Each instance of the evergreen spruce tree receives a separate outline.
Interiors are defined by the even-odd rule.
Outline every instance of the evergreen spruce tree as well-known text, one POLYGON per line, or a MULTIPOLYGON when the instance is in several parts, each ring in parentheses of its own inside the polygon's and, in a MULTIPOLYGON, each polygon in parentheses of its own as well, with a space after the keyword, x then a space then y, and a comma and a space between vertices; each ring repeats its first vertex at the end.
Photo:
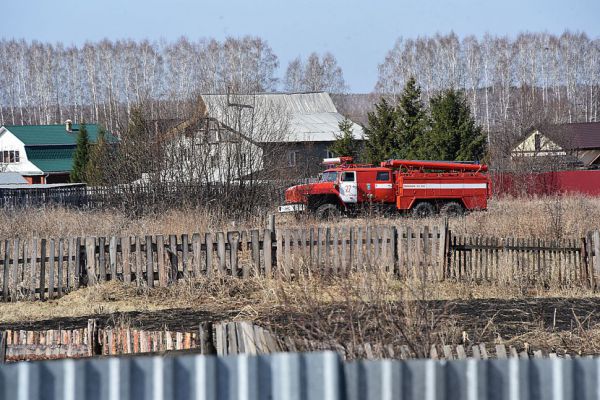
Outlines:
POLYGON ((336 140, 329 149, 333 153, 337 156, 350 156, 356 160, 358 156, 359 150, 359 145, 358 141, 354 138, 352 130, 353 122, 345 118, 343 121, 339 122, 338 126, 341 132, 340 134, 334 134, 336 140))
POLYGON ((156 150, 153 146, 153 142, 150 128, 143 114, 141 106, 134 106, 131 111, 129 123, 127 129, 122 135, 118 148, 117 160, 111 168, 118 168, 115 174, 118 178, 118 182, 130 182, 140 178, 142 174, 152 172, 154 159, 161 159, 160 155, 156 154, 156 150))
POLYGON ((401 95, 397 109, 396 141, 393 153, 393 158, 404 159, 411 159, 420 157, 424 136, 428 128, 428 119, 426 111, 421 98, 421 90, 417 83, 415 78, 411 77, 407 82, 401 95))
POLYGON ((73 167, 70 176, 70 181, 75 183, 84 181, 85 175, 86 170, 89 159, 89 140, 87 130, 85 123, 82 123, 79 127, 79 131, 77 139, 77 143, 73 161, 73 167))
POLYGON ((375 164, 388 159, 392 157, 396 143, 395 136, 397 121, 397 113, 394 107, 387 102, 383 97, 375 106, 375 112, 368 112, 368 126, 365 130, 366 139, 364 154, 363 158, 366 162, 375 164))
POLYGON ((106 141, 106 131, 101 126, 98 132, 96 144, 90 146, 90 151, 89 158, 85 172, 85 182, 91 185, 102 185, 106 184, 104 176, 104 172, 108 159, 108 145, 106 141))
POLYGON ((423 151, 420 156, 426 159, 463 161, 472 160, 481 160, 486 150, 486 140, 481 128, 476 124, 464 95, 458 91, 451 89, 432 98, 430 103, 431 121, 431 129, 425 136, 423 151))

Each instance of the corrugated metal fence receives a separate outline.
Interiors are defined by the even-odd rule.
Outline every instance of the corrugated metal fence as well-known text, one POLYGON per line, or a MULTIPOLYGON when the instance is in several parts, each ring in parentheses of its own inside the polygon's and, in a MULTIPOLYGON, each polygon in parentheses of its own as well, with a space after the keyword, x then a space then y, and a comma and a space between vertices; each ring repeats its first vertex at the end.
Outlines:
POLYGON ((387 360, 345 363, 334 353, 282 353, 266 356, 240 356, 222 357, 199 356, 103 358, 11 364, 0 367, 0 398, 9 399, 118 399, 299 399, 314 400, 375 399, 597 399, 600 393, 600 363, 598 359, 473 360, 457 361, 416 360, 403 362, 387 360))

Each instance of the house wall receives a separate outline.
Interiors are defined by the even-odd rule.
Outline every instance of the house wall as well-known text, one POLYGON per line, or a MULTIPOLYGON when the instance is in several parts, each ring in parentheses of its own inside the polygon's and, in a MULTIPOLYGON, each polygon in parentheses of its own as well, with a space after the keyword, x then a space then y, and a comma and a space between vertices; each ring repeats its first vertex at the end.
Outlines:
POLYGON ((27 181, 30 184, 45 184, 46 182, 46 177, 43 175, 35 175, 31 176, 23 176, 27 181))
POLYGON ((23 175, 41 175, 44 173, 27 159, 24 143, 8 130, 4 128, 0 128, 0 151, 10 150, 19 151, 19 155, 20 161, 17 163, 0 164, 0 169, 9 172, 17 172, 23 175))
POLYGON ((553 155, 566 155, 565 151, 558 145, 548 138, 536 130, 529 135, 529 136, 513 149, 513 156, 524 156, 547 155, 549 152, 553 155), (539 133, 540 144, 539 149, 537 149, 535 144, 536 140, 535 138, 539 133))
POLYGON ((172 142, 166 150, 166 160, 165 169, 160 172, 162 179, 166 181, 191 182, 205 181, 226 183, 236 181, 244 177, 262 170, 263 166, 263 152, 262 148, 245 139, 207 142, 197 138, 195 139, 184 137, 172 142))
MULTIPOLYGON (((564 156, 568 154, 563 148, 536 130, 514 148, 512 154, 513 158, 537 156, 564 156), (536 148, 536 134, 539 134, 539 148, 536 148)), ((596 165, 600 156, 600 149, 588 149, 584 150, 574 150, 567 152, 571 155, 579 159, 583 165, 587 166, 592 165, 596 160, 596 165)))
POLYGON ((316 177, 319 173, 323 171, 323 159, 329 156, 328 149, 333 143, 331 140, 326 142, 302 142, 280 143, 265 143, 263 146, 265 157, 264 165, 267 173, 274 170, 283 177, 295 178, 300 177, 316 177), (295 151, 295 157, 291 156, 295 151), (295 158, 295 163, 291 162, 295 158))

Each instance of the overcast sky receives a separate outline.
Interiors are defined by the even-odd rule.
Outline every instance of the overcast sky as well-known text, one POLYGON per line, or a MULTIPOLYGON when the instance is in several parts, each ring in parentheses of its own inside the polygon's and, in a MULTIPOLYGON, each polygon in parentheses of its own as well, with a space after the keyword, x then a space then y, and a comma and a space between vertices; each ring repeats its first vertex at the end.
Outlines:
POLYGON ((559 34, 567 29, 586 33, 592 38, 600 38, 600 0, 375 0, 365 1, 343 0, 214 0, 210 1, 176 0, 167 1, 149 0, 2 0, 0 11, 0 37, 75 44, 103 39, 144 39, 173 41, 183 35, 191 39, 210 37, 221 39, 230 36, 256 35, 266 39, 279 58, 282 75, 290 60, 298 56, 305 57, 313 51, 321 52, 330 51, 335 55, 343 69, 345 78, 352 92, 370 92, 377 81, 377 67, 398 37, 417 37, 453 31, 461 37, 471 34, 481 37, 485 33, 514 36, 521 31, 542 31, 559 34))

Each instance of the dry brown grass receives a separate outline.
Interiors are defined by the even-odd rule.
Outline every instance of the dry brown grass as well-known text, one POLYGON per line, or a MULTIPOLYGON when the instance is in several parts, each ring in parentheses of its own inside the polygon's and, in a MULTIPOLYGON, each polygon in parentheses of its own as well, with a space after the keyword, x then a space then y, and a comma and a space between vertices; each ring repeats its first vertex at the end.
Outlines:
MULTIPOLYGON (((156 326, 184 327, 191 330, 206 318, 213 320, 251 320, 304 343, 304 339, 344 345, 350 357, 361 356, 354 352, 361 343, 402 345, 407 343, 415 354, 424 355, 431 344, 459 344, 464 331, 473 342, 487 342, 492 344, 496 341, 522 349, 526 342, 536 349, 568 348, 570 352, 580 351, 585 354, 600 349, 600 321, 593 315, 599 296, 582 290, 531 291, 525 300, 521 291, 513 288, 444 282, 423 285, 418 281, 402 282, 384 273, 364 271, 352 274, 346 279, 307 275, 293 281, 286 281, 257 277, 246 279, 213 277, 182 281, 167 288, 142 289, 119 282, 110 282, 79 290, 54 301, 6 303, 0 304, 0 324, 22 327, 35 321, 63 318, 81 319, 80 324, 90 317, 105 318, 110 314, 115 325, 130 324, 128 312, 142 313, 156 326), (559 310, 558 323, 553 324, 552 310, 559 310)), ((136 327, 146 327, 138 321, 136 327)))
POLYGON ((177 234, 224 230, 232 230, 242 228, 254 228, 266 225, 266 216, 242 221, 230 219, 225 215, 204 209, 191 209, 184 211, 176 210, 165 213, 148 215, 137 218, 130 217, 117 211, 82 211, 60 208, 47 208, 11 211, 7 210, 0 211, 0 218, 3 222, 0 227, 0 238, 25 237, 67 237, 90 236, 131 235, 163 234, 177 234))
POLYGON ((600 199, 596 198, 580 196, 566 196, 564 197, 548 197, 530 200, 519 200, 511 199, 492 201, 487 212, 474 212, 463 218, 459 218, 451 222, 451 227, 456 233, 469 235, 478 234, 487 236, 516 237, 533 237, 545 239, 554 239, 564 237, 580 237, 590 230, 600 229, 600 199))
MULTIPOLYGON (((37 321, 63 317, 83 317, 133 311, 142 312, 157 312, 183 308, 227 315, 233 318, 257 320, 283 332, 293 332, 300 337, 352 342, 396 343, 413 341, 412 346, 415 352, 422 351, 432 342, 456 343, 462 331, 468 329, 470 337, 483 340, 506 330, 506 326, 497 325, 493 318, 474 327, 466 328, 456 319, 435 317, 452 316, 452 309, 438 309, 434 315, 429 308, 432 300, 440 301, 451 300, 443 304, 481 300, 488 303, 501 299, 593 298, 598 296, 585 289, 529 288, 448 282, 429 284, 423 288, 418 281, 402 282, 386 274, 362 271, 343 279, 306 276, 291 282, 268 279, 258 277, 244 280, 233 278, 202 278, 191 281, 182 281, 168 288, 142 289, 116 282, 85 288, 53 301, 0 304, 0 322, 37 321)), ((54 209, 1 212, 0 237, 53 237, 115 235, 175 234, 266 226, 266 215, 251 220, 233 221, 205 210, 175 211, 133 219, 119 213, 107 211, 85 212, 55 208, 54 209)), ((581 197, 565 197, 528 200, 493 200, 487 212, 472 212, 464 217, 449 220, 453 233, 484 236, 553 238, 562 237, 579 237, 589 230, 600 228, 600 199, 581 197)), ((533 327, 526 332, 502 337, 503 343, 548 348, 563 343, 563 347, 579 347, 584 353, 600 350, 600 325, 575 323, 581 317, 575 317, 572 333, 551 330, 548 326, 533 327)), ((390 219, 375 217, 336 220, 333 225, 395 224, 430 225, 443 223, 441 218, 419 220, 403 217, 390 219)), ((322 225, 320 221, 288 217, 278 217, 278 227, 322 225)), ((518 315, 528 315, 529 310, 518 310, 518 315)))
MULTIPOLYGON (((600 198, 581 196, 565 196, 561 197, 546 197, 534 199, 508 199, 490 200, 488 211, 480 212, 471 212, 462 217, 449 219, 449 225, 453 232, 460 235, 464 235, 496 237, 515 237, 549 239, 579 237, 588 231, 600 228, 600 198)), ((443 217, 428 218, 420 220, 407 216, 400 216, 393 218, 385 218, 377 216, 364 216, 354 219, 341 219, 328 225, 363 225, 367 223, 380 224, 386 224, 390 223, 408 225, 417 228, 423 225, 443 225, 443 217)), ((280 222, 292 226, 316 226, 324 224, 311 218, 297 219, 290 216, 280 218, 280 222)))
MULTIPOLYGON (((0 227, 0 238, 25 237, 55 237, 125 235, 172 234, 267 227, 267 215, 260 215, 243 221, 230 219, 226 214, 205 209, 180 210, 134 218, 115 211, 81 211, 58 208, 49 208, 18 211, 0 211, 0 219, 4 222, 0 227)), ((549 197, 530 200, 520 199, 491 200, 488 211, 470 213, 463 217, 450 219, 450 228, 457 234, 509 237, 530 237, 554 239, 558 237, 579 237, 587 231, 600 228, 600 199, 580 196, 566 197, 549 197)), ((399 224, 415 226, 442 224, 442 217, 418 220, 405 216, 389 218, 372 215, 351 219, 344 218, 326 224, 330 225, 399 224)), ((311 227, 325 224, 310 217, 297 218, 279 215, 276 222, 279 227, 311 227)))

